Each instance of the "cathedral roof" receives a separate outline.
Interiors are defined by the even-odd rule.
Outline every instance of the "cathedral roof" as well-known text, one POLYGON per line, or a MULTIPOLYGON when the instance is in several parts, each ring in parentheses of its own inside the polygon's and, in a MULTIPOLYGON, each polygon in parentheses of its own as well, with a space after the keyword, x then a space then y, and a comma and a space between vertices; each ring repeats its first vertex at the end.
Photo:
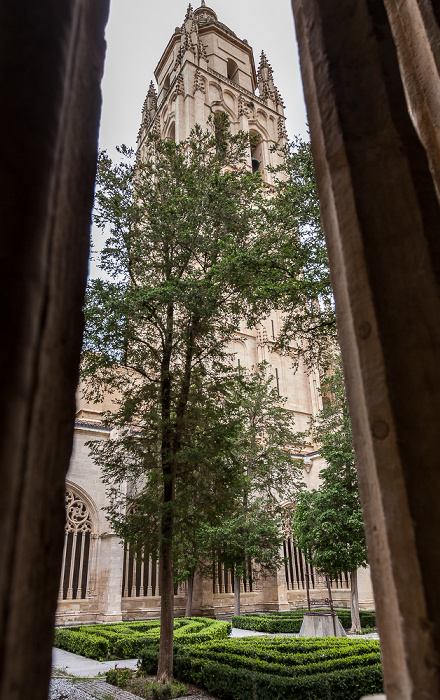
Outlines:
POLYGON ((201 6, 194 11, 194 17, 197 18, 200 27, 202 27, 213 24, 217 26, 230 35, 237 38, 237 35, 224 24, 219 21, 215 12, 211 8, 207 7, 204 0, 202 0, 201 6))
POLYGON ((194 16, 197 20, 199 24, 199 27, 205 27, 210 24, 214 24, 217 28, 218 27, 231 36, 235 37, 237 39, 237 35, 222 22, 219 22, 216 13, 210 7, 206 7, 205 1, 203 0, 201 6, 194 10, 194 16))

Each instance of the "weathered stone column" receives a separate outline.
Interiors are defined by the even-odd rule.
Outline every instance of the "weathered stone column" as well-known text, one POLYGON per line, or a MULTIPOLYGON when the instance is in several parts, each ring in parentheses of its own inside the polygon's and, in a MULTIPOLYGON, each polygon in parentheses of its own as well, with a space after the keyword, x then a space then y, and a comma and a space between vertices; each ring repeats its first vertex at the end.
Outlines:
POLYGON ((0 165, 0 215, 2 230, 0 249, 1 328, 4 340, 0 345, 2 380, 0 384, 0 644, 0 700, 43 700, 47 695, 50 674, 54 619, 59 585, 65 521, 64 485, 72 444, 79 357, 83 323, 82 308, 87 272, 88 246, 101 100, 99 87, 104 63, 104 31, 108 10, 108 0, 40 0, 34 3, 21 0, 0 0, 0 130, 2 141, 2 157, 0 165))
POLYGON ((428 0, 384 0, 398 53, 400 67, 411 112, 413 116, 419 136, 427 152, 428 158, 437 189, 440 194, 440 15, 438 4, 428 0))
POLYGON ((357 459, 381 641, 387 699, 440 698, 440 597, 437 590, 440 571, 440 473, 438 451, 438 408, 440 400, 440 212, 427 159, 408 114, 396 50, 383 3, 379 0, 338 0, 337 4, 322 0, 293 0, 303 79, 324 227, 326 232, 357 459))
MULTIPOLYGON (((122 620, 122 584, 124 564, 124 549, 120 542, 119 537, 111 532, 100 536, 99 567, 98 596, 99 619, 104 622, 116 622, 122 620)), ((133 595, 133 590, 128 590, 129 595, 133 595)))

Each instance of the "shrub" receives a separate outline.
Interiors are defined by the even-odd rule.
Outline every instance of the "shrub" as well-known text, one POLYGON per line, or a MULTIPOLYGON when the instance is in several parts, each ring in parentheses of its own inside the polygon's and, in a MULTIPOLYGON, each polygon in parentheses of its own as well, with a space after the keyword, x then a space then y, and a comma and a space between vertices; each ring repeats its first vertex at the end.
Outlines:
MULTIPOLYGON (((232 617, 232 625, 237 628, 270 633, 299 633, 306 609, 295 610, 282 612, 271 612, 261 615, 256 615, 250 614, 239 616, 232 617)), ((363 610, 360 613, 361 627, 370 628, 375 627, 375 611, 363 610)), ((351 615, 348 609, 335 610, 343 627, 347 630, 351 625, 351 615)))
POLYGON ((128 679, 133 676, 133 671, 129 669, 124 669, 115 667, 114 669, 110 669, 106 674, 106 681, 110 684, 116 686, 120 688, 126 688, 128 683, 128 679))
POLYGON ((109 644, 106 639, 95 634, 72 633, 71 630, 58 629, 55 633, 55 638, 54 645, 59 648, 90 658, 101 660, 109 655, 109 644))
MULTIPOLYGON (((232 639, 177 647, 174 660, 174 673, 177 678, 203 686, 218 697, 233 700, 274 700, 278 699, 311 700, 330 697, 334 700, 353 700, 363 695, 381 692, 382 686, 379 646, 378 642, 329 638, 321 639, 248 639, 232 639)), ((151 673, 157 668, 158 650, 147 649, 140 653, 139 664, 141 669, 151 673)))
MULTIPOLYGON (((57 629, 55 636, 55 646, 92 658, 101 659, 110 656, 124 659, 137 657, 141 650, 149 647, 158 649, 160 633, 160 620, 137 623, 125 623, 105 625, 94 625, 65 629, 57 629)), ((225 639, 231 631, 231 623, 204 618, 186 618, 175 620, 174 629, 174 641, 176 646, 200 643, 217 639, 225 639)))

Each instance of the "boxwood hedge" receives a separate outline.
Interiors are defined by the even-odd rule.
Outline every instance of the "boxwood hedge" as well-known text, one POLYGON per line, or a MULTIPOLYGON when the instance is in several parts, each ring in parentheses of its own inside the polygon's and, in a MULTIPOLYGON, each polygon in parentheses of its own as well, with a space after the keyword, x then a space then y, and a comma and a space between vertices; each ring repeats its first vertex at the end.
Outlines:
MULTIPOLYGON (((356 700, 363 695, 382 692, 382 677, 378 642, 328 638, 322 639, 261 639, 249 638, 209 642, 177 648, 174 660, 174 673, 177 678, 200 685, 223 700, 314 700, 327 698, 333 700, 356 700)), ((140 669, 153 674, 157 667, 158 651, 150 647, 140 653, 140 669)))
MULTIPOLYGON (((143 648, 153 648, 158 649, 160 632, 160 620, 153 620, 144 622, 91 625, 56 630, 54 643, 56 647, 84 656, 100 660, 111 657, 122 659, 133 658, 137 657, 143 648)), ((206 618, 182 618, 174 620, 174 642, 176 646, 198 643, 213 639, 223 639, 227 637, 231 629, 230 623, 206 618)))
MULTIPOLYGON (((238 628, 270 633, 299 633, 306 609, 298 609, 296 610, 281 612, 271 612, 261 615, 250 614, 239 616, 232 617, 232 625, 238 628)), ((375 627, 375 612, 367 610, 360 611, 361 627, 375 627)), ((347 630, 351 625, 351 615, 349 609, 341 609, 336 611, 339 619, 343 627, 347 630)))

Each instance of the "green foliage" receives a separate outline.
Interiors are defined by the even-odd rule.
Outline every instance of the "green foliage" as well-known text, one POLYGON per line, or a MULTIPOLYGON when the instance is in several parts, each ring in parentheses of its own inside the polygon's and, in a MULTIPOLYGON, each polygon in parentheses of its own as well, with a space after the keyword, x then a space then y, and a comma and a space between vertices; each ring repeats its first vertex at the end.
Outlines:
POLYGON ((131 669, 123 669, 115 667, 114 669, 110 669, 106 674, 106 682, 110 684, 118 687, 123 689, 127 687, 127 683, 128 679, 132 677, 133 673, 131 669))
MULTIPOLYGON (((150 698, 153 700, 176 698, 187 694, 187 687, 182 683, 161 683, 154 681, 145 680, 143 672, 136 672, 130 669, 127 669, 115 667, 106 673, 106 682, 110 684, 129 691, 138 697, 150 698)), ((109 695, 108 697, 114 698, 109 695)))
MULTIPOLYGON (((233 700, 252 697, 264 700, 279 698, 312 700, 327 697, 343 700, 353 700, 365 694, 382 692, 382 677, 380 667, 380 648, 377 642, 340 639, 249 639, 233 639, 190 646, 177 651, 174 662, 174 672, 176 677, 201 685, 218 697, 233 700)), ((140 666, 147 672, 153 665, 150 651, 141 653, 140 666)))
POLYGON ((341 362, 336 363, 333 374, 323 386, 323 393, 327 392, 330 399, 313 423, 313 435, 328 466, 320 471, 320 477, 322 481, 319 489, 301 493, 298 499, 293 522, 294 535, 298 545, 305 554, 306 558, 321 572, 336 576, 341 571, 352 571, 367 564, 367 553, 362 510, 360 500, 352 435, 341 362))
POLYGON ((173 683, 167 683, 163 684, 161 683, 151 683, 150 687, 152 694, 153 700, 160 700, 164 698, 168 698, 172 697, 173 689, 173 683))
MULTIPOLYGON (((107 624, 103 625, 92 625, 62 629, 56 629, 54 646, 88 657, 101 660, 111 656, 123 659, 134 658, 145 648, 159 649, 160 624, 158 620, 144 622, 107 624)), ((176 619, 174 625, 174 644, 184 646, 189 644, 202 643, 208 640, 223 639, 227 637, 231 629, 230 623, 206 618, 187 618, 185 619, 176 619)))
MULTIPOLYGON (((250 630, 271 633, 299 633, 306 609, 299 609, 294 611, 268 613, 263 615, 253 615, 251 614, 232 617, 232 623, 233 627, 250 630)), ((376 623, 375 618, 375 611, 361 610, 360 615, 361 624, 364 631, 375 628, 376 623)), ((351 626, 351 614, 349 609, 337 609, 336 613, 342 625, 346 630, 351 626)))
POLYGON ((71 629, 56 629, 55 636, 54 646, 85 657, 101 660, 108 657, 110 650, 108 640, 103 637, 96 634, 86 634, 79 632, 73 635, 71 629))
POLYGON ((296 362, 301 356, 310 370, 319 367, 322 372, 331 366, 333 349, 338 343, 334 303, 324 234, 321 223, 319 202, 310 143, 298 138, 278 152, 284 162, 273 170, 276 181, 271 204, 271 226, 259 243, 262 252, 271 251, 273 257, 260 266, 260 283, 261 295, 276 300, 276 306, 284 312, 284 322, 275 346, 291 355, 296 362))
POLYGON ((205 528, 206 538, 211 544, 216 558, 241 578, 250 574, 250 567, 256 565, 262 573, 269 571, 274 572, 281 563, 280 549, 283 539, 281 526, 282 510, 280 504, 283 499, 294 499, 303 485, 301 481, 302 465, 296 456, 303 437, 294 431, 294 421, 292 413, 284 408, 285 399, 279 396, 272 377, 268 372, 268 363, 262 363, 251 370, 242 370, 236 382, 237 406, 236 416, 239 427, 232 454, 233 459, 241 473, 241 491, 237 491, 231 515, 219 524, 205 528))

